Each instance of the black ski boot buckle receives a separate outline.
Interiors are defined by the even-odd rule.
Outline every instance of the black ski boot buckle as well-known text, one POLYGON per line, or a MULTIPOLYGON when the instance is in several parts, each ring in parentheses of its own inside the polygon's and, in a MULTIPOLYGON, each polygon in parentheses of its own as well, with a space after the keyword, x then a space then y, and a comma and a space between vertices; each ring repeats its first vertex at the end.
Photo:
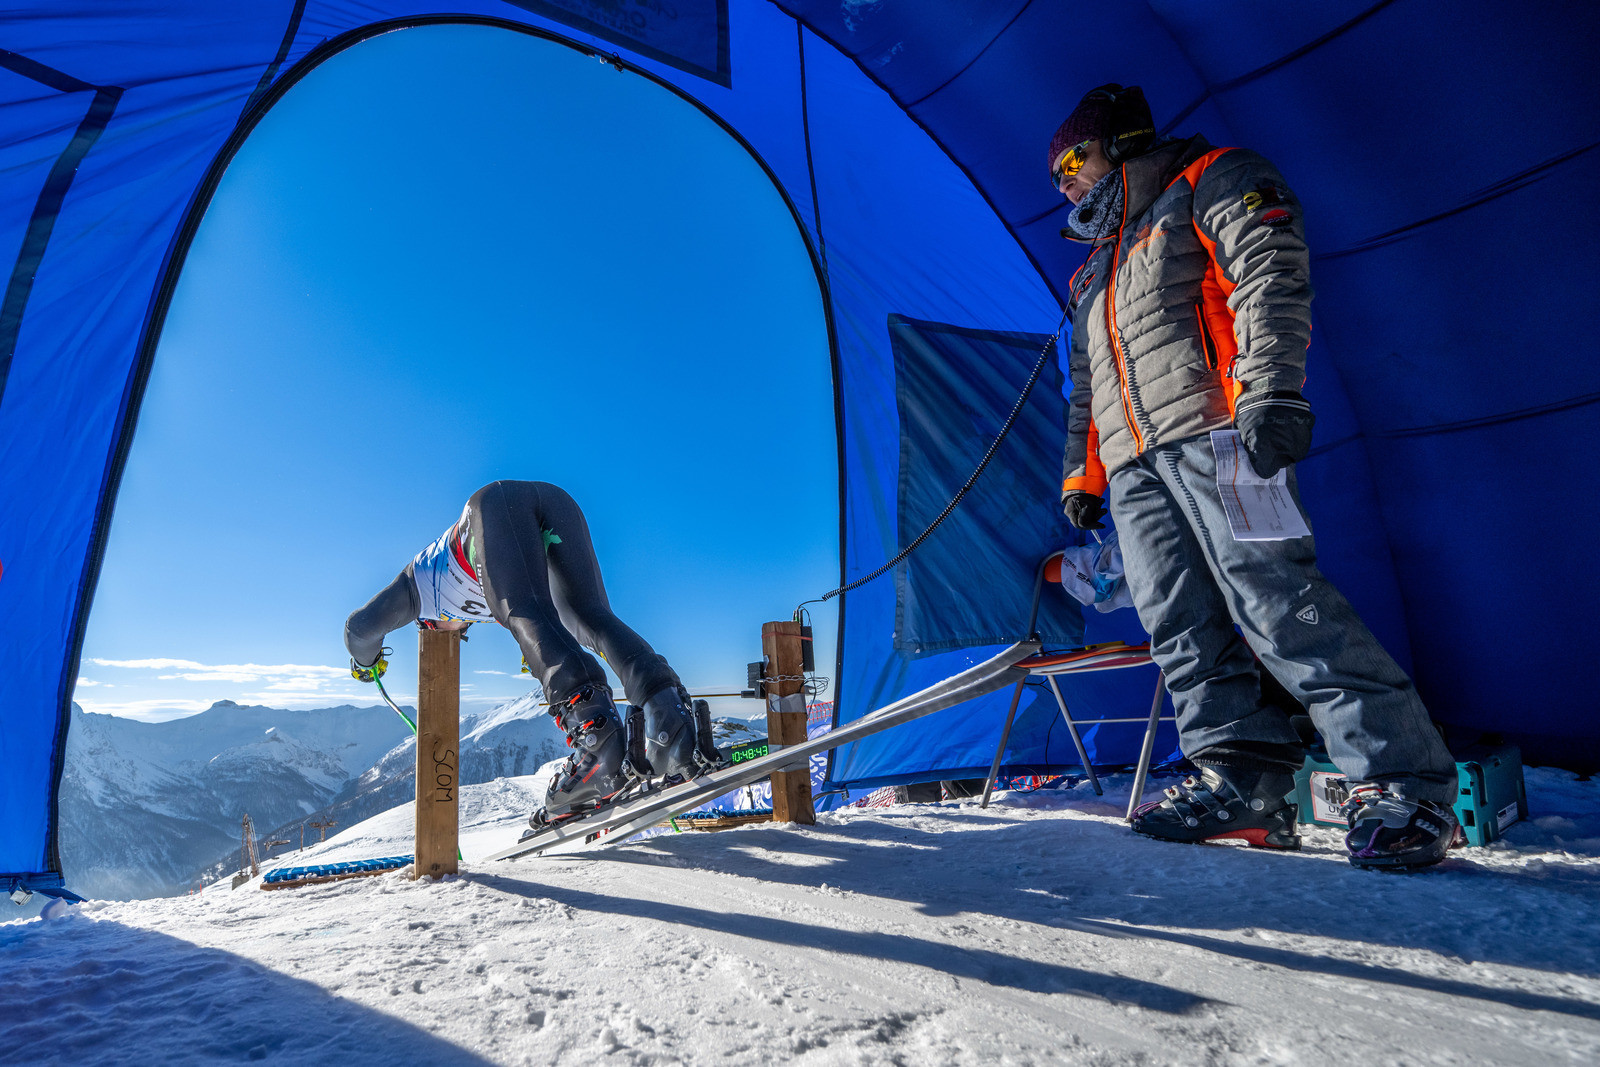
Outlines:
POLYGON ((1241 795, 1223 780, 1210 781, 1203 775, 1186 777, 1182 783, 1164 789, 1165 799, 1143 805, 1135 813, 1131 827, 1136 833, 1158 839, 1189 843, 1238 840, 1251 847, 1284 850, 1298 850, 1302 841, 1296 830, 1297 805, 1290 801, 1269 812, 1267 800, 1251 791, 1248 795, 1241 795))

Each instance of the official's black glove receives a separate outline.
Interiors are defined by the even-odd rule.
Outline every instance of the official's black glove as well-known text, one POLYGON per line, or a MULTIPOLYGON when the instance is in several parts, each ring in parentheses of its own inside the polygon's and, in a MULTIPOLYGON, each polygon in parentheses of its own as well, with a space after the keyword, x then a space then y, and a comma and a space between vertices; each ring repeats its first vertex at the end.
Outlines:
POLYGON ((1262 394, 1258 397, 1246 396, 1237 407, 1234 421, 1253 468, 1263 478, 1270 477, 1278 471, 1303 459, 1310 449, 1315 418, 1307 401, 1296 391, 1280 390, 1262 394))
POLYGON ((1062 502, 1064 512, 1068 520, 1074 527, 1084 530, 1100 530, 1105 528, 1101 520, 1106 513, 1102 498, 1098 495, 1082 490, 1072 490, 1064 495, 1062 502))

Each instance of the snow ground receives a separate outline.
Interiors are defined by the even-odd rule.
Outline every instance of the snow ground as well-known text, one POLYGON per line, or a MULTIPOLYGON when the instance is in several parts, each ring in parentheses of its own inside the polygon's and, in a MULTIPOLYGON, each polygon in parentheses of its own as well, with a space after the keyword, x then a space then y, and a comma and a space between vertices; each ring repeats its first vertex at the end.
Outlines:
MULTIPOLYGON (((1120 821, 1128 780, 1109 778, 1106 798, 1077 790, 1003 795, 985 812, 972 801, 828 813, 812 828, 764 826, 711 834, 666 835, 582 858, 473 862, 514 838, 538 788, 534 776, 463 788, 463 874, 435 882, 395 873, 296 890, 216 887, 192 897, 80 906, 59 917, 0 924, 0 1062, 94 1064, 252 1061, 314 1063, 767 1063, 1575 1064, 1600 1061, 1600 784, 1537 768, 1527 773, 1533 816, 1493 847, 1458 851, 1439 869, 1411 876, 1354 871, 1343 859, 1337 832, 1312 829, 1300 854, 1160 843, 1133 837, 1120 821)), ((410 852, 410 808, 397 808, 287 861, 294 864, 410 852)))

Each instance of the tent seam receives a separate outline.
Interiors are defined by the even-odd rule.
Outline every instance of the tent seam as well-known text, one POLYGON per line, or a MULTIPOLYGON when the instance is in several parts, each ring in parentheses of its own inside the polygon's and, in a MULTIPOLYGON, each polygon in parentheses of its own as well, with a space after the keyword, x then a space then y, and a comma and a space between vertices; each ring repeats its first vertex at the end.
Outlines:
POLYGON ((1012 17, 968 62, 933 89, 925 93, 914 101, 903 106, 908 109, 919 106, 954 82, 974 66, 1030 7, 1034 0, 1026 0, 1012 17))
POLYGON ((307 0, 296 0, 289 20, 275 57, 265 70, 241 112, 241 118, 249 113, 268 90, 292 47, 301 25, 307 0))
POLYGON ((1474 198, 1453 208, 1360 241, 1344 249, 1311 257, 1316 261, 1324 261, 1346 257, 1393 243, 1416 229, 1444 220, 1520 190, 1547 176, 1544 172, 1553 170, 1600 146, 1597 141, 1566 152, 1518 172, 1479 191, 1474 198))
MULTIPOLYGON (((1161 128, 1160 135, 1164 136, 1208 101, 1216 96, 1233 90, 1267 75, 1304 56, 1344 34, 1392 4, 1396 0, 1381 0, 1377 4, 1317 38, 1262 66, 1215 86, 1208 86, 1201 96, 1179 112, 1161 128)), ((1196 65, 1196 72, 1201 73, 1196 65)))
POLYGON ((1064 302, 1052 278, 996 204, 986 188, 966 165, 959 160, 944 142, 927 124, 909 110, 894 91, 868 70, 858 58, 851 55, 841 44, 807 23, 778 0, 771 0, 773 6, 803 25, 820 39, 832 47, 874 85, 878 87, 938 148, 960 172, 979 195, 1031 265, 1055 301, 1064 306, 1064 302))

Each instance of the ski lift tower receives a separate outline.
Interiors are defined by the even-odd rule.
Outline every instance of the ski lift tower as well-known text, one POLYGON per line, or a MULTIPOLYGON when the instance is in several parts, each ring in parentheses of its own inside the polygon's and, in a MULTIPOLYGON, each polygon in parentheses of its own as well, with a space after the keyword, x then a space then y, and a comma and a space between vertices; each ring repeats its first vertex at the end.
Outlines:
POLYGON ((240 861, 240 869, 232 880, 232 887, 236 889, 239 885, 260 874, 260 862, 250 814, 244 813, 242 820, 240 861))

